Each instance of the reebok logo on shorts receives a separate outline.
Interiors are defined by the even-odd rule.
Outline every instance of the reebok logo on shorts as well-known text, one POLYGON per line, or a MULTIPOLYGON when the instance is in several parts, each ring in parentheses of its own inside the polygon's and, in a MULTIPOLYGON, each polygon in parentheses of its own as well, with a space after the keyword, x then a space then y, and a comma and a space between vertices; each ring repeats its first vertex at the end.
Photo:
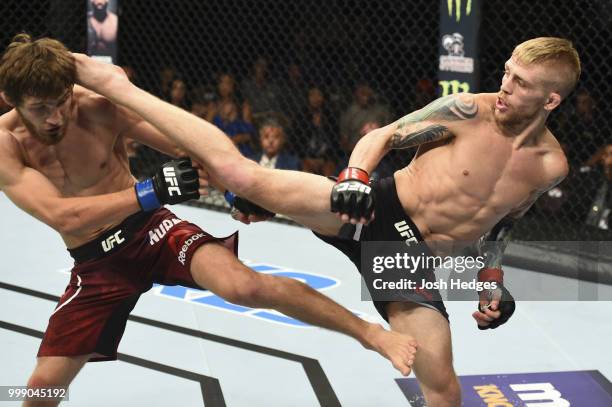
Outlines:
POLYGON ((106 253, 113 249, 114 247, 120 245, 126 240, 119 235, 122 233, 122 230, 118 230, 117 232, 107 238, 101 243, 104 253, 106 253))
POLYGON ((203 233, 197 233, 186 240, 181 249, 178 255, 178 261, 183 265, 185 265, 186 257, 186 253, 192 243, 205 236, 203 233))
POLYGON ((183 220, 176 218, 170 219, 165 219, 155 228, 149 232, 150 244, 152 246, 160 241, 173 226, 179 223, 183 222, 183 220))

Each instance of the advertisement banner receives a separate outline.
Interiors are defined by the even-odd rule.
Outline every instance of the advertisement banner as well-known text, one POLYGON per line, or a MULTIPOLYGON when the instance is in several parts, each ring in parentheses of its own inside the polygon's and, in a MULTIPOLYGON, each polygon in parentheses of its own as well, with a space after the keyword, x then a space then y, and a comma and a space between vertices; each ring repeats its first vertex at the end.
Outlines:
POLYGON ((88 55, 98 58, 111 63, 116 63, 117 47, 118 20, 117 9, 119 0, 86 0, 87 6, 87 31, 88 55))
MULTIPOLYGON (((562 407, 577 406, 604 407, 612 405, 612 384, 598 371, 570 371, 568 372, 557 372, 463 376, 459 377, 462 389, 463 405, 473 407, 562 407)), ((396 379, 399 386, 413 407, 425 407, 425 401, 417 383, 415 379, 396 379)))
POLYGON ((462 92, 478 92, 479 79, 478 64, 478 49, 480 22, 480 0, 440 0, 440 25, 439 48, 439 69, 438 74, 439 86, 438 90, 439 96, 462 92))

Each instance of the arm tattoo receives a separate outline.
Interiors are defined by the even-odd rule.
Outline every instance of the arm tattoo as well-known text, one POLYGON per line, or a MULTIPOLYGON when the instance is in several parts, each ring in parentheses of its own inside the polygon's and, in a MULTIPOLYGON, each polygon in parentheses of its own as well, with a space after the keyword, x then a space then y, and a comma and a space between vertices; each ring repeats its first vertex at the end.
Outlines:
POLYGON ((507 216, 499 222, 488 232, 480 238, 480 254, 485 257, 485 268, 501 268, 503 254, 510 240, 511 235, 510 232, 517 220, 509 216, 507 216))
POLYGON ((408 148, 422 144, 440 140, 451 136, 450 132, 446 126, 435 124, 419 130, 417 130, 405 135, 397 131, 392 136, 390 143, 390 147, 393 149, 399 149, 408 148))
POLYGON ((439 140, 450 137, 452 134, 447 127, 440 124, 434 124, 422 129, 416 130, 414 124, 424 121, 428 119, 435 120, 449 121, 466 120, 474 118, 478 111, 478 106, 473 95, 450 95, 445 97, 438 99, 421 109, 409 114, 398 121, 397 128, 389 143, 390 149, 396 149, 407 148, 426 143, 439 140))

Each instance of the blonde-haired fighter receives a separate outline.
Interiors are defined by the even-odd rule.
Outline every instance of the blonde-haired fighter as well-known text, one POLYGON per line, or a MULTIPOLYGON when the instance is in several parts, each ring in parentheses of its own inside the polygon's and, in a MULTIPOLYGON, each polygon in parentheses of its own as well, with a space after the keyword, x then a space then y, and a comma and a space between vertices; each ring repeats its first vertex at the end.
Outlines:
MULTIPOLYGON (((473 315, 481 329, 494 328, 507 321, 514 310, 514 301, 503 285, 501 255, 513 223, 524 214, 540 195, 560 182, 568 173, 568 164, 559 144, 546 125, 547 118, 576 85, 580 72, 579 56, 570 42, 560 38, 537 38, 518 45, 506 63, 498 93, 452 95, 441 99, 386 126, 372 131, 359 141, 337 183, 311 174, 263 168, 241 156, 224 134, 214 126, 167 104, 130 84, 117 70, 77 55, 77 68, 80 83, 137 112, 181 145, 205 165, 215 179, 237 194, 271 211, 287 215, 317 232, 322 238, 340 249, 358 264, 361 241, 402 240, 476 242, 484 235, 490 244, 485 244, 486 264, 479 274, 479 280, 498 283, 500 289, 481 291, 479 309, 473 315), (413 162, 389 178, 368 186, 368 175, 389 150, 420 146, 413 162)), ((406 291, 404 301, 375 301, 375 306, 393 329, 414 336, 420 346, 413 367, 429 406, 459 406, 461 402, 460 388, 452 363, 450 331, 444 306, 436 290, 406 291)), ((431 278, 432 270, 420 270, 414 275, 419 278, 431 278)))

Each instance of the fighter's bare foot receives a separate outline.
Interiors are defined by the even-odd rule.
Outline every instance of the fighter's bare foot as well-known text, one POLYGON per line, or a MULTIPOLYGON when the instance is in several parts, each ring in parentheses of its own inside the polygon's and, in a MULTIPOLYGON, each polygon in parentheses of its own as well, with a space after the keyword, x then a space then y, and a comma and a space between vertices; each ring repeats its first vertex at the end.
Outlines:
POLYGON ((417 343, 415 339, 407 335, 392 331, 385 330, 381 325, 375 324, 370 324, 366 337, 366 348, 374 350, 386 358, 391 361, 392 365, 405 376, 408 376, 411 372, 417 349, 417 343))

